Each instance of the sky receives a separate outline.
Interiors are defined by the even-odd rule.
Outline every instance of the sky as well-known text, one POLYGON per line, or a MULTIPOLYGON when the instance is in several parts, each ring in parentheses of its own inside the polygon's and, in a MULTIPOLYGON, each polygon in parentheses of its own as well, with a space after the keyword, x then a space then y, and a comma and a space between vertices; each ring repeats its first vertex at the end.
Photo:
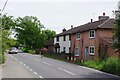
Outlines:
MULTIPOLYGON (((15 18, 19 17, 23 17, 27 15, 28 16, 36 16, 45 27, 47 29, 53 30, 56 31, 57 34, 62 32, 63 27, 64 28, 68 29, 67 30, 71 28, 71 25, 75 26, 74 27, 85 24, 86 23, 90 22, 91 18, 94 21, 98 20, 98 16, 100 16, 105 12, 107 17, 108 15, 111 18, 115 17, 114 16, 112 11, 117 10, 118 0, 85 0, 8 0, 8 2, 5 9, 3 13, 8 13, 8 15, 11 15, 15 17, 15 18)), ((4 4, 6 0, 0 0, 0 9, 2 9, 4 4)))

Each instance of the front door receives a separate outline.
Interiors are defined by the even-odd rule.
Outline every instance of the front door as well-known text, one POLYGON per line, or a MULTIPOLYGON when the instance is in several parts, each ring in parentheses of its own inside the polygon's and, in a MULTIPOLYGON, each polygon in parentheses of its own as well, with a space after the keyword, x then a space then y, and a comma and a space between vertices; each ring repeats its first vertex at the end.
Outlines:
POLYGON ((88 47, 86 47, 85 50, 85 59, 87 62, 88 58, 88 47))

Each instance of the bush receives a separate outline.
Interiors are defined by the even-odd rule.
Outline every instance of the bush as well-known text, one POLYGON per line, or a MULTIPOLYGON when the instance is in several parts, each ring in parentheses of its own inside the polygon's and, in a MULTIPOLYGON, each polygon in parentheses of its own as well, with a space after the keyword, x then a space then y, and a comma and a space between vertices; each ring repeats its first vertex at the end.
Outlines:
POLYGON ((102 61, 101 61, 97 59, 98 60, 84 62, 82 65, 85 66, 92 68, 94 68, 100 70, 101 70, 102 66, 102 61))
POLYGON ((91 61, 87 61, 83 63, 80 64, 83 66, 84 66, 92 68, 103 71, 109 73, 113 74, 118 75, 120 76, 120 62, 117 57, 110 57, 108 58, 107 58, 102 61, 98 59, 98 60, 91 61))
POLYGON ((4 53, 0 53, 0 64, 4 63, 5 61, 5 57, 4 53))
POLYGON ((113 57, 111 57, 109 58, 102 62, 104 63, 102 64, 103 66, 101 70, 112 74, 120 75, 120 63, 118 59, 119 58, 113 57))
POLYGON ((22 51, 25 52, 29 52, 29 49, 27 48, 23 48, 22 51))
POLYGON ((35 54, 35 51, 33 50, 28 50, 28 53, 35 54))

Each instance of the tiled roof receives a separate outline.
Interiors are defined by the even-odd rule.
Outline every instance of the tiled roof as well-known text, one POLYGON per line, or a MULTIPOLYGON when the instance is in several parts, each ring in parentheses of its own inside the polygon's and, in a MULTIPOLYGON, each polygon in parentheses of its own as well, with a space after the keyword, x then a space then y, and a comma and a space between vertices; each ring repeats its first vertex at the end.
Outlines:
POLYGON ((60 36, 65 35, 72 34, 85 31, 95 29, 101 28, 106 29, 112 29, 114 25, 114 19, 105 19, 103 20, 96 21, 94 22, 90 22, 86 24, 78 26, 68 30, 56 35, 56 36, 60 36))

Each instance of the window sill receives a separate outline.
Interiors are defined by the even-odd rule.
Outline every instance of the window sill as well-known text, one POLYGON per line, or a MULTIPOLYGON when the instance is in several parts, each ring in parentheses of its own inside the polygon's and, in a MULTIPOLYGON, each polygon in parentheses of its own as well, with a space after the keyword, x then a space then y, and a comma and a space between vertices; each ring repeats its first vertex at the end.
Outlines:
POLYGON ((75 40, 80 40, 80 38, 79 38, 75 40))
POLYGON ((94 53, 89 53, 90 55, 94 55, 94 53))
POLYGON ((88 37, 91 39, 95 39, 95 37, 88 37))
POLYGON ((77 57, 80 55, 75 55, 77 57))

